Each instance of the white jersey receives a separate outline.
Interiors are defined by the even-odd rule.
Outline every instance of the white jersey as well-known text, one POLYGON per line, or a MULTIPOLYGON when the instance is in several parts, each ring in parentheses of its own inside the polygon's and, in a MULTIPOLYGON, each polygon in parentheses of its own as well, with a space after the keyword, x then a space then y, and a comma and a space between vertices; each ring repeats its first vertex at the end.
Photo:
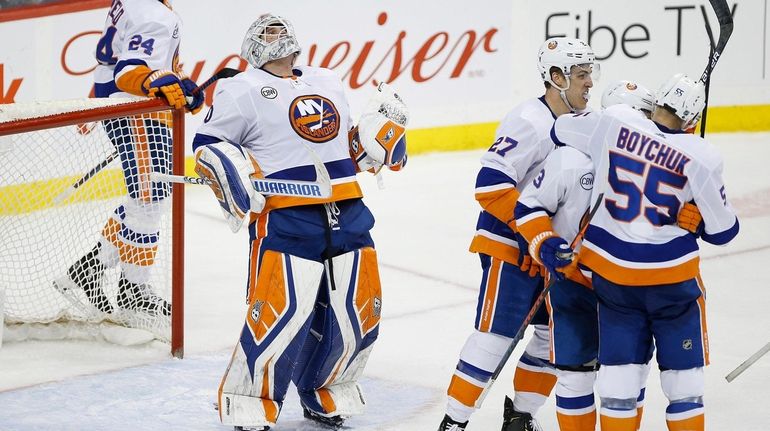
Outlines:
POLYGON ((581 262, 610 281, 624 285, 656 285, 678 283, 698 276, 699 253, 696 238, 676 224, 678 214, 683 203, 693 201, 699 208, 705 224, 704 240, 716 244, 725 244, 738 234, 738 221, 726 198, 722 177, 723 161, 715 149, 698 136, 667 129, 639 115, 637 111, 624 105, 616 105, 600 113, 579 114, 562 116, 554 123, 553 138, 581 150, 591 157, 596 167, 595 194, 604 192, 604 201, 593 218, 585 234, 581 262))
POLYGON ((97 97, 123 97, 138 96, 142 94, 141 85, 144 80, 131 74, 139 69, 143 78, 148 71, 159 70, 179 71, 178 61, 181 27, 181 19, 165 2, 157 0, 113 0, 105 22, 105 28, 96 48, 96 58, 98 62, 94 73, 95 85, 95 93, 97 97), (120 83, 120 89, 116 83, 120 83))
MULTIPOLYGON (((236 144, 245 149, 258 166, 257 174, 268 178, 316 181, 311 154, 306 145, 319 157, 328 170, 332 184, 332 195, 329 202, 361 197, 362 193, 356 179, 356 169, 349 152, 348 133, 352 126, 348 103, 342 83, 337 75, 329 69, 303 66, 294 68, 295 77, 280 77, 260 69, 250 69, 232 78, 219 81, 213 104, 195 138, 193 148, 220 140, 236 144)), ((272 196, 267 198, 266 210, 285 207, 320 203, 325 201, 296 197, 272 196)))
POLYGON ((475 196, 483 208, 477 223, 477 230, 469 251, 487 254, 513 264, 517 263, 519 253, 514 231, 515 224, 513 212, 519 194, 517 188, 529 183, 540 170, 540 165, 549 153, 555 148, 549 134, 556 116, 547 105, 543 96, 526 101, 520 104, 507 114, 497 129, 495 142, 481 158, 481 167, 476 180, 475 196))

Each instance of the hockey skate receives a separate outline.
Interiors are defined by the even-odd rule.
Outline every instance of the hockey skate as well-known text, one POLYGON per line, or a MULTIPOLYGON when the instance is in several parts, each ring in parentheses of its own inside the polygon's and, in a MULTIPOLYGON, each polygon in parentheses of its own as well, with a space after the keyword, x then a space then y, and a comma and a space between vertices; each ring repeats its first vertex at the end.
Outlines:
POLYGON ((171 306, 167 301, 156 294, 148 284, 140 284, 128 282, 122 275, 118 283, 117 308, 111 318, 117 324, 131 328, 144 330, 150 332, 157 338, 164 341, 169 341, 171 336, 171 306))
POLYGON ((118 284, 117 304, 121 309, 145 313, 149 315, 162 316, 171 316, 171 307, 169 303, 157 295, 148 284, 138 284, 130 282, 122 275, 118 284))
POLYGON ((465 431, 465 427, 468 425, 468 421, 461 423, 453 420, 449 415, 445 415, 443 420, 437 431, 465 431))
POLYGON ((344 419, 340 416, 325 417, 309 409, 303 404, 303 413, 305 418, 313 421, 329 429, 336 430, 340 429, 343 425, 344 419))
POLYGON ((235 426, 233 431, 268 431, 270 428, 266 426, 249 427, 247 426, 235 426))
POLYGON ((100 247, 98 243, 90 252, 83 256, 68 269, 66 274, 53 281, 54 287, 75 307, 86 316, 90 317, 104 313, 113 313, 113 308, 102 288, 102 281, 106 267, 97 257, 100 247), (77 292, 82 290, 86 300, 77 292))
POLYGON ((513 402, 510 398, 506 396, 504 404, 504 419, 502 429, 502 431, 542 431, 542 430, 537 422, 530 413, 516 411, 513 406, 513 402))

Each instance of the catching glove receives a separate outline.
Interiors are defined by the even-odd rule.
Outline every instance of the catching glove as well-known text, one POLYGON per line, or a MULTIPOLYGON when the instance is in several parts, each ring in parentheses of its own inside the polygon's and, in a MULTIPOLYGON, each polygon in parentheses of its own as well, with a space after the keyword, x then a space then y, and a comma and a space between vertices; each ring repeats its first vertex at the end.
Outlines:
POLYGON ((229 226, 234 233, 240 229, 244 218, 249 211, 260 213, 265 207, 265 198, 252 187, 249 175, 253 173, 254 169, 249 159, 240 147, 226 142, 219 142, 202 146, 196 151, 196 164, 195 171, 199 176, 208 180, 209 185, 218 201, 229 226))
POLYGON ((169 106, 180 109, 186 106, 187 102, 182 81, 175 73, 167 70, 155 70, 143 82, 142 87, 147 96, 152 97, 161 97, 165 99, 169 106))
POLYGON ((698 208, 695 204, 689 202, 684 204, 678 215, 677 224, 680 228, 684 229, 698 237, 702 235, 704 231, 704 223, 698 208))
POLYGON ((409 117, 409 112, 403 101, 387 83, 381 83, 362 114, 357 127, 358 148, 354 148, 353 139, 351 139, 351 155, 356 154, 355 160, 361 170, 378 169, 383 165, 395 170, 401 169, 405 165, 406 151, 406 141, 405 132, 409 117))

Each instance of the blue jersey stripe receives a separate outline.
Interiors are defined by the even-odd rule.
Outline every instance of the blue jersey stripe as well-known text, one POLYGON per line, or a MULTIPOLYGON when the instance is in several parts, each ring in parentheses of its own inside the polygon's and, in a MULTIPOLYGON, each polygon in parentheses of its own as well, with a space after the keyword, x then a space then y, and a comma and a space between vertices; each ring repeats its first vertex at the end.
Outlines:
POLYGON ((482 167, 477 176, 475 188, 490 186, 499 184, 508 183, 513 184, 515 187, 517 183, 510 177, 504 173, 498 170, 492 168, 486 167, 482 167))
POLYGON ((562 397, 556 394, 556 405, 559 407, 572 410, 582 409, 587 408, 593 406, 595 402, 593 394, 586 395, 572 398, 573 397, 562 397))
POLYGON ((603 229, 590 224, 586 231, 585 239, 611 254, 613 256, 619 259, 631 262, 644 263, 651 263, 666 262, 677 259, 692 252, 698 251, 698 245, 693 235, 685 235, 674 239, 666 243, 660 244, 644 244, 628 242, 618 239, 603 229))
MULTIPOLYGON (((314 165, 305 165, 286 169, 267 175, 267 178, 278 179, 286 179, 310 181, 317 181, 314 165)), ((350 177, 356 174, 354 165, 352 159, 347 158, 339 160, 324 163, 331 179, 350 177)))
POLYGON ((491 377, 493 373, 479 368, 471 364, 464 361, 460 360, 456 368, 459 371, 481 382, 487 382, 491 377))
POLYGON ((718 245, 722 245, 726 244, 734 238, 738 234, 739 230, 739 223, 737 217, 734 224, 731 228, 721 232, 714 234, 708 234, 704 232, 701 238, 705 241, 711 244, 718 245))
POLYGON ((500 236, 514 240, 515 240, 515 234, 511 228, 505 223, 496 218, 491 214, 485 211, 482 211, 479 216, 476 226, 477 230, 485 230, 500 236))
POLYGON ((138 59, 128 59, 126 60, 122 60, 117 63, 114 69, 113 73, 113 77, 117 77, 117 76, 125 67, 142 65, 147 66, 147 64, 144 60, 138 59))

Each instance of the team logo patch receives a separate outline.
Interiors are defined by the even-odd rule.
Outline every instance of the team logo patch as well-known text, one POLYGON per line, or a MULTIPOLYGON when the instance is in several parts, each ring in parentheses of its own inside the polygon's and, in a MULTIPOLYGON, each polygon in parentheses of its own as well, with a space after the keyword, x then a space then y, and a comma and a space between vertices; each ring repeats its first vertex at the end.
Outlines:
POLYGON ((693 344, 692 340, 690 339, 685 339, 682 344, 682 348, 685 350, 692 350, 693 344))
POLYGON ((626 88, 630 91, 633 91, 637 89, 637 85, 634 83, 630 83, 630 82, 626 84, 626 88))
POLYGON ((373 313, 375 317, 380 317, 382 305, 381 300, 379 297, 374 297, 373 304, 373 313))
POLYGON ((337 136, 340 128, 340 116, 338 111, 334 105, 330 100, 318 95, 308 95, 297 97, 291 104, 289 110, 289 120, 295 132, 303 138, 312 142, 319 143, 330 141, 337 136))
POLYGON ((556 41, 550 41, 548 45, 548 49, 553 50, 558 46, 558 42, 556 41))
POLYGON ((275 99, 277 96, 277 90, 272 87, 266 86, 261 89, 261 95, 267 99, 275 99))
POLYGON ((580 183, 581 187, 585 190, 591 190, 593 187, 594 179, 594 175, 591 173, 587 173, 580 177, 580 183))
POLYGON ((258 300, 257 300, 253 306, 251 311, 250 313, 251 317, 254 322, 258 322, 261 314, 261 310, 264 304, 264 301, 258 300))
POLYGON ((178 25, 174 28, 172 36, 173 39, 177 39, 179 36, 179 29, 178 25))

